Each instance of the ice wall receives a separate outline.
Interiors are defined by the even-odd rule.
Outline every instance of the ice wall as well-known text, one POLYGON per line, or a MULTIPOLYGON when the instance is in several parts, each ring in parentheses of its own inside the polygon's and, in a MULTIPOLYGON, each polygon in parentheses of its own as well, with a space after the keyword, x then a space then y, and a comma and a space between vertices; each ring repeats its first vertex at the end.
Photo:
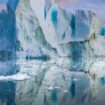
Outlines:
MULTIPOLYGON (((43 58, 44 56, 49 57, 58 57, 56 56, 65 57, 72 57, 72 59, 74 59, 80 56, 82 61, 83 57, 98 55, 104 55, 104 27, 100 27, 100 25, 96 15, 94 12, 87 10, 77 10, 73 13, 69 12, 62 8, 56 3, 52 0, 48 1, 44 0, 14 0, 6 0, 6 3, 2 0, 1 0, 0 5, 0 18, 1 22, 0 29, 1 34, 0 36, 1 38, 0 45, 4 44, 0 48, 1 53, 6 51, 9 52, 14 52, 18 49, 19 54, 17 55, 26 57, 27 56, 38 58, 38 57, 43 58), (97 46, 98 41, 99 45, 97 46), (100 48, 98 47, 101 46, 100 48)), ((76 61, 78 61, 77 58, 76 61)), ((5 55, 8 53, 4 54, 5 55)))
POLYGON ((36 56, 46 56, 44 55, 50 56, 50 54, 53 58, 56 54, 56 52, 52 47, 46 40, 43 32, 36 15, 34 14, 32 9, 31 8, 30 0, 20 0, 19 3, 19 4, 16 11, 16 15, 17 27, 17 32, 18 40, 20 43, 20 47, 21 45, 20 51, 24 50, 22 51, 26 52, 26 55, 38 57, 36 56))

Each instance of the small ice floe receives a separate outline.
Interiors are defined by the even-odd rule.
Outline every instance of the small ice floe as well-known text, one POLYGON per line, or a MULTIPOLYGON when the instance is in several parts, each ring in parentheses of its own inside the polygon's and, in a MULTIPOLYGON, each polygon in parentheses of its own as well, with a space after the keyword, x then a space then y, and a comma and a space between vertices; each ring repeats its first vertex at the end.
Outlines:
POLYGON ((48 91, 52 91, 54 88, 50 86, 49 88, 48 86, 48 91))
POLYGON ((17 75, 7 76, 0 76, 0 81, 20 81, 25 80, 30 78, 31 77, 26 74, 15 74, 17 75))
POLYGON ((57 86, 55 87, 53 88, 55 89, 60 89, 62 88, 57 86))
POLYGON ((90 76, 94 77, 92 78, 98 77, 96 78, 100 78, 104 76, 105 76, 105 61, 99 61, 101 60, 94 62, 91 66, 89 72, 90 76))
POLYGON ((79 80, 75 78, 73 79, 71 80, 73 81, 77 81, 79 80))
POLYGON ((68 93, 68 90, 65 90, 62 92, 67 93, 68 93))

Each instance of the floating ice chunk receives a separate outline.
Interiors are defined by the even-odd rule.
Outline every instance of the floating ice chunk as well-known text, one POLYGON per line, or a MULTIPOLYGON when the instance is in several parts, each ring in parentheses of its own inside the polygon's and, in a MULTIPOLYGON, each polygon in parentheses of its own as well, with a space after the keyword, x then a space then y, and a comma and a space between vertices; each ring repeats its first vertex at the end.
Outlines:
POLYGON ((68 93, 68 90, 64 90, 64 93, 68 93))

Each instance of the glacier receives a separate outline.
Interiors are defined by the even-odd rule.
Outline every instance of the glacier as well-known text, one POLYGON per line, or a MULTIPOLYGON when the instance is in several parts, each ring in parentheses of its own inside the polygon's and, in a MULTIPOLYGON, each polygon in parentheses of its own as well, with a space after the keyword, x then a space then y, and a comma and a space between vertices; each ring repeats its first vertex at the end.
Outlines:
MULTIPOLYGON (((73 52, 75 56, 75 54, 72 50, 78 49, 77 50, 76 52, 84 52, 86 53, 77 54, 77 56, 92 56, 97 55, 101 56, 102 54, 102 53, 100 54, 95 50, 99 48, 96 45, 93 49, 93 45, 90 44, 93 43, 97 43, 97 41, 98 39, 93 41, 92 39, 95 33, 95 36, 100 36, 101 26, 97 17, 95 13, 89 10, 76 10, 75 13, 69 12, 60 7, 59 5, 52 0, 48 2, 46 0, 42 1, 40 0, 36 0, 37 3, 35 5, 34 0, 32 0, 30 1, 32 9, 35 15, 39 21, 39 23, 41 27, 45 37, 47 41, 51 46, 57 50, 59 56, 62 57, 67 57, 73 56, 73 52), (41 8, 39 9, 35 9, 39 7, 41 8), (77 47, 80 46, 79 48, 77 47)), ((105 48, 101 45, 99 45, 103 47, 101 48, 103 49, 105 48)), ((104 52, 102 49, 103 54, 104 52)))
POLYGON ((5 56, 9 56, 12 52, 17 52, 15 53, 17 54, 14 53, 13 56, 17 55, 17 57, 21 56, 21 58, 43 58, 68 57, 81 56, 79 57, 96 56, 94 55, 100 56, 104 55, 104 44, 103 46, 104 40, 104 26, 101 26, 101 25, 95 13, 89 10, 77 10, 73 13, 67 11, 61 7, 56 3, 53 0, 48 2, 46 0, 40 1, 42 0, 35 0, 37 1, 31 0, 7 0, 6 2, 2 1, 1 2, 1 18, 2 22, 1 27, 1 39, 0 43, 1 43, 5 42, 3 46, 0 46, 0 51, 2 55, 5 56), (101 48, 98 47, 97 44, 100 40, 100 44, 101 48), (5 31, 5 27, 8 31, 3 32, 4 29, 5 31), (97 52, 99 48, 101 53, 97 52), (4 19, 8 16, 8 20, 4 19), (1 52, 5 52, 4 55, 1 52), (5 51, 5 49, 7 49, 6 53, 5 51), (5 24, 3 24, 4 22, 5 20, 5 24), (9 55, 7 53, 11 53, 9 55), (10 26, 6 25, 9 24, 10 26), (40 9, 35 9, 38 8, 40 9), (94 38, 95 35, 95 40, 94 38), (3 29, 2 28, 3 25, 3 29))

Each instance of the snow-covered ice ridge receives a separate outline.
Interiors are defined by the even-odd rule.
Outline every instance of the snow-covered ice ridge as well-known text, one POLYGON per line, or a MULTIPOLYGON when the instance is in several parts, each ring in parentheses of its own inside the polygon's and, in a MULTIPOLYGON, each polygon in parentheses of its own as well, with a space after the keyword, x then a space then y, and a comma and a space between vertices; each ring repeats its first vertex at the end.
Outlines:
POLYGON ((18 54, 18 55, 27 57, 25 56, 38 57, 42 58, 45 56, 52 57, 50 58, 59 57, 66 57, 70 56, 77 57, 96 56, 94 55, 100 56, 104 56, 105 54, 105 29, 100 23, 97 18, 96 14, 94 12, 87 10, 76 10, 75 13, 68 12, 60 7, 59 5, 54 2, 54 0, 50 0, 50 2, 46 2, 46 0, 0 0, 0 10, 2 10, 2 5, 4 9, 8 4, 10 8, 8 12, 10 17, 6 23, 7 17, 7 12, 4 11, 0 12, 0 21, 2 21, 0 33, 1 33, 0 40, 0 45, 2 45, 1 43, 5 42, 4 46, 0 46, 0 52, 5 51, 13 52, 18 51, 22 55, 18 54), (4 23, 5 20, 5 25, 4 23))

